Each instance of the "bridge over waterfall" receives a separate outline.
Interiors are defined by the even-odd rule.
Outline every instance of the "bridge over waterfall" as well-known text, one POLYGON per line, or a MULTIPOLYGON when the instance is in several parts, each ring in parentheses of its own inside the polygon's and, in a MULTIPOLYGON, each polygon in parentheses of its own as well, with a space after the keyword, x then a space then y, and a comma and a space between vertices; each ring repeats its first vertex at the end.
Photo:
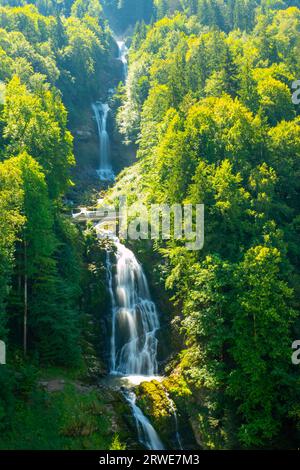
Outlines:
POLYGON ((85 208, 79 208, 77 213, 76 209, 72 212, 72 216, 75 222, 85 222, 89 221, 96 222, 100 224, 103 223, 105 224, 111 222, 120 222, 121 218, 118 213, 114 214, 108 214, 107 211, 103 210, 89 210, 85 208))

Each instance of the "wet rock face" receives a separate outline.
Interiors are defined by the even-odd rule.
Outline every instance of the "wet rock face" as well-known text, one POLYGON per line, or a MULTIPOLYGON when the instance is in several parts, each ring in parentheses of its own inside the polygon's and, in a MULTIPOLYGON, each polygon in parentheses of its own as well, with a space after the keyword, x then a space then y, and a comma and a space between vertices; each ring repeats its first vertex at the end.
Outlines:
POLYGON ((185 397, 181 396, 180 398, 175 394, 171 392, 170 379, 168 378, 162 382, 154 381, 141 383, 135 390, 137 397, 137 404, 148 418, 158 433, 167 449, 179 450, 182 448, 188 450, 199 450, 201 439, 198 440, 195 434, 196 428, 194 428, 195 423, 191 421, 192 414, 186 409, 185 402, 185 397))
POLYGON ((174 418, 174 413, 170 405, 170 401, 162 384, 155 380, 153 382, 142 382, 136 390, 138 406, 142 409, 143 413, 148 417, 161 438, 167 449, 179 449, 176 433, 174 418))
POLYGON ((82 142, 86 142, 92 139, 93 135, 92 131, 89 129, 77 129, 75 132, 75 138, 76 136, 78 140, 82 142))
POLYGON ((142 450, 143 448, 137 440, 136 424, 130 408, 121 390, 112 388, 108 385, 100 384, 98 389, 100 394, 106 405, 106 410, 110 417, 111 427, 111 432, 116 433, 120 438, 122 442, 126 443, 126 450, 142 450))

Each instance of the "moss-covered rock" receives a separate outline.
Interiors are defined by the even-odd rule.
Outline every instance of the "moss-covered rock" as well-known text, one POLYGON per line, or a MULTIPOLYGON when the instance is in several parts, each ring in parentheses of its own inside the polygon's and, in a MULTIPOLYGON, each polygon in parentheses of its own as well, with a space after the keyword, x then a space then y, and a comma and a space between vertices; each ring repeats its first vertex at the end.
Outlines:
POLYGON ((168 448, 173 449, 178 448, 178 444, 176 441, 176 437, 175 420, 173 407, 171 402, 162 383, 155 380, 150 382, 144 382, 140 384, 136 391, 137 397, 137 403, 144 413, 149 419, 158 433, 164 443, 168 448))
POLYGON ((163 424, 165 420, 169 418, 171 414, 169 402, 166 395, 165 390, 161 383, 155 380, 149 382, 144 382, 140 384, 137 391, 138 401, 141 406, 146 410, 146 414, 153 418, 157 421, 161 421, 161 424, 163 424))
POLYGON ((219 392, 204 386, 198 382, 194 376, 190 374, 191 367, 194 363, 197 367, 197 353, 191 349, 186 349, 179 357, 176 364, 170 364, 168 367, 169 376, 163 381, 163 385, 174 402, 178 411, 179 419, 179 426, 183 440, 184 448, 191 449, 199 448, 212 450, 236 448, 237 443, 233 442, 234 436, 233 430, 234 426, 234 416, 230 410, 221 407, 216 407, 216 398, 215 394, 219 392))

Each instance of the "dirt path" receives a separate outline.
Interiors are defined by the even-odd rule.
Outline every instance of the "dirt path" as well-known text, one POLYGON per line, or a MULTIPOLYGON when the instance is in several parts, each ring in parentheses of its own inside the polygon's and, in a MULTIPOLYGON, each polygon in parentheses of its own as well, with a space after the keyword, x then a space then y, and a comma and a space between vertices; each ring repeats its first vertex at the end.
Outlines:
POLYGON ((46 391, 50 393, 59 392, 63 391, 66 385, 69 384, 73 385, 78 392, 84 394, 91 392, 91 391, 96 389, 98 387, 92 386, 88 386, 83 384, 79 382, 70 381, 66 381, 63 379, 56 378, 58 379, 44 380, 39 381, 39 385, 46 391))

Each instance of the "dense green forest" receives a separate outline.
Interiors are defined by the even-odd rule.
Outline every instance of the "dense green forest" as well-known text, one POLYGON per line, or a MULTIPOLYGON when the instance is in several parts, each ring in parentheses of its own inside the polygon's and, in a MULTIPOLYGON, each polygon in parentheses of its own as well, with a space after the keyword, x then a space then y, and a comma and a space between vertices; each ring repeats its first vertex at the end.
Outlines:
MULTIPOLYGON (((72 222, 64 207, 64 196, 72 184, 70 171, 75 164, 73 149, 73 138, 68 128, 68 109, 70 121, 78 121, 77 116, 86 100, 91 101, 98 96, 109 75, 108 64, 112 47, 111 34, 101 15, 101 4, 91 1, 90 10, 88 2, 76 2, 71 8, 70 2, 64 2, 66 16, 62 16, 55 2, 48 1, 16 8, 0 7, 0 83, 2 100, 0 106, 0 226, 0 338, 6 341, 8 349, 8 365, 0 368, 0 434, 9 429, 19 402, 29 399, 39 367, 53 366, 78 367, 82 361, 82 332, 87 312, 83 306, 82 293, 88 260, 85 256, 88 245, 84 241, 84 236, 72 222)), ((26 2, 0 2, 5 5, 26 2)))
MULTIPOLYGON (((293 338, 299 336, 299 163, 300 139, 299 110, 291 101, 291 84, 300 74, 300 12, 298 8, 274 9, 250 1, 255 20, 247 25, 238 19, 229 23, 228 18, 234 17, 233 3, 239 8, 241 2, 222 2, 218 22, 206 7, 207 20, 201 22, 203 3, 210 4, 215 13, 217 2, 200 2, 193 10, 190 2, 185 2, 197 16, 185 16, 181 14, 162 19, 150 27, 137 26, 130 54, 129 76, 118 115, 120 128, 126 140, 139 140, 138 163, 124 172, 111 196, 121 192, 146 203, 205 203, 205 246, 201 252, 188 252, 181 242, 174 240, 154 246, 160 254, 157 260, 158 275, 169 289, 179 317, 176 327, 185 335, 185 344, 170 389, 179 401, 186 394, 185 406, 191 406, 195 415, 195 427, 200 430, 202 443, 207 447, 228 448, 239 446, 253 447, 282 445, 284 439, 292 443, 299 416, 299 371, 291 364, 290 355, 293 338)), ((172 11, 174 2, 160 2, 162 15, 172 11)), ((247 2, 247 14, 242 12, 242 19, 250 19, 247 2)))
MULTIPOLYGON (((100 338, 107 306, 105 254, 90 225, 87 231, 72 222, 68 198, 74 189, 72 177, 76 163, 72 134, 88 107, 118 81, 113 63, 116 52, 112 29, 128 34, 129 70, 127 82, 120 85, 111 100, 114 138, 121 149, 137 149, 137 161, 120 173, 115 184, 104 195, 111 203, 122 194, 131 202, 140 201, 148 207, 152 204, 205 204, 205 245, 201 251, 189 251, 182 240, 131 243, 148 273, 162 313, 168 351, 163 386, 157 381, 139 386, 140 405, 167 442, 169 422, 161 399, 167 389, 183 421, 188 420, 198 449, 266 449, 298 448, 300 439, 299 368, 291 363, 292 342, 300 337, 300 269, 300 107, 292 102, 292 83, 300 77, 300 0, 36 0, 0 0, 0 337, 8 346, 8 364, 0 367, 0 448, 121 449, 134 446, 120 423, 113 429, 107 405, 112 396, 99 397, 94 390, 83 398, 71 384, 61 395, 51 398, 37 386, 44 373, 56 374, 57 369, 73 380, 75 369, 85 376, 94 359, 105 365, 106 353, 88 338, 92 331, 100 338), (52 430, 45 423, 49 420, 56 423, 52 430)), ((114 396, 115 414, 124 414, 124 404, 114 396)))

